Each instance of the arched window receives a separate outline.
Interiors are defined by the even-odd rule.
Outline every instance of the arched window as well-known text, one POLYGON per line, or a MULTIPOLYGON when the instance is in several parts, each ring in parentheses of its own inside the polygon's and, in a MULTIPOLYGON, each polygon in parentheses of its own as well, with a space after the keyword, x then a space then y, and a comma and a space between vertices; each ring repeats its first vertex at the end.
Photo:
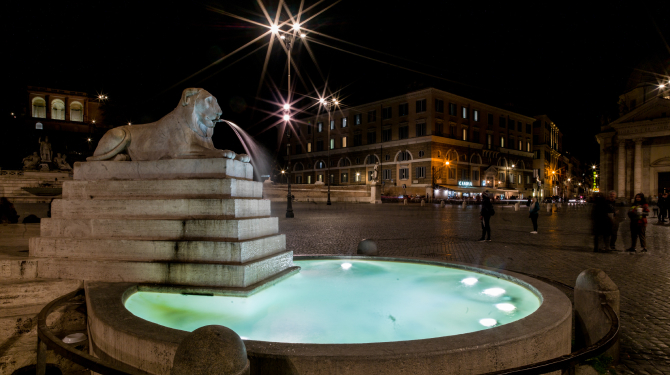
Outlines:
POLYGON ((295 164, 294 171, 302 171, 304 168, 302 164, 303 163, 297 162, 299 163, 295 164))
POLYGON ((377 162, 378 158, 377 159, 376 155, 368 155, 366 159, 366 164, 375 164, 377 162))
POLYGON ((340 158, 339 165, 340 167, 349 166, 352 164, 348 158, 342 158, 341 160, 340 158))
POLYGON ((440 158, 441 158, 441 152, 439 149, 437 152, 437 157, 440 158))
POLYGON ((525 169, 525 164, 521 159, 516 166, 517 168, 518 169, 525 169))
POLYGON ((505 167, 507 167, 508 166, 506 158, 502 157, 503 158, 499 158, 498 162, 498 166, 505 167))
POLYGON ((453 162, 457 161, 458 159, 458 154, 455 150, 451 150, 447 152, 446 157, 448 161, 453 162))
POLYGON ((35 118, 46 118, 46 103, 44 99, 40 97, 35 97, 32 101, 32 116, 35 118))
POLYGON ((65 119, 65 106, 63 101, 59 99, 56 99, 52 101, 51 106, 51 115, 52 119, 63 120, 65 119))
POLYGON ((478 154, 473 154, 471 158, 471 163, 474 164, 482 164, 482 160, 480 155, 478 154))
POLYGON ((405 161, 412 160, 411 153, 410 155, 409 151, 402 151, 400 152, 399 152, 397 157, 397 161, 405 161))
POLYGON ((465 162, 467 161, 466 156, 465 154, 461 154, 460 157, 460 161, 465 162))
POLYGON ((74 101, 70 106, 70 120, 73 121, 82 122, 83 120, 83 107, 81 103, 74 101))
POLYGON ((318 161, 317 163, 316 161, 315 169, 324 169, 325 167, 326 166, 324 161, 318 161))

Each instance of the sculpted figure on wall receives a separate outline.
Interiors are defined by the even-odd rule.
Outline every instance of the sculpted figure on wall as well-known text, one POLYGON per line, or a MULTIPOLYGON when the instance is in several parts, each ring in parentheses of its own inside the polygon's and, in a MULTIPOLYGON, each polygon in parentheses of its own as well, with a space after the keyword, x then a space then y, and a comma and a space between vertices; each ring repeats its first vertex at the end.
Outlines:
POLYGON ((376 162, 374 168, 373 172, 372 173, 372 181, 378 181, 378 174, 379 162, 376 162))
POLYGON ((233 151, 216 149, 211 141, 215 125, 220 119, 222 111, 215 97, 205 90, 200 88, 188 88, 183 91, 180 102, 174 110, 156 122, 147 124, 122 126, 107 131, 100 141, 92 157, 86 159, 90 161, 103 160, 114 160, 119 161, 132 160, 136 161, 170 159, 219 158, 228 158, 246 162, 250 161, 249 155, 243 154, 238 155, 233 151))
POLYGON ((22 160, 23 164, 23 169, 25 170, 29 170, 36 169, 41 160, 37 152, 34 152, 33 154, 26 157, 22 160))
POLYGON ((46 136, 43 142, 40 136, 39 140, 40 150, 40 154, 42 161, 43 162, 47 163, 52 161, 52 149, 51 144, 48 140, 48 136, 47 138, 46 136))
POLYGON ((61 155, 60 153, 57 153, 57 155, 53 160, 59 170, 72 170, 72 168, 66 161, 66 156, 65 154, 61 155))

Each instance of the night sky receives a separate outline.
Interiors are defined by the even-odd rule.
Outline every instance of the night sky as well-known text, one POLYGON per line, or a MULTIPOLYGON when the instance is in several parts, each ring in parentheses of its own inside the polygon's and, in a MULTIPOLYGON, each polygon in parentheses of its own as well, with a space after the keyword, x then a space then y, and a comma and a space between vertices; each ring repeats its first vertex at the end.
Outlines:
MULTIPOLYGON (((314 87, 323 90, 327 78, 329 91, 338 91, 345 105, 355 105, 431 86, 531 116, 547 113, 565 134, 564 147, 586 162, 598 161, 598 146, 594 138, 603 115, 616 118, 618 95, 624 92, 636 68, 662 67, 670 54, 664 39, 670 40, 670 1, 563 2, 536 2, 516 5, 511 2, 462 2, 342 0, 303 26, 342 41, 307 32, 321 74, 300 41, 293 50, 302 80, 294 72, 296 97, 315 96, 314 87)), ((268 30, 211 10, 218 9, 267 24, 256 1, 127 1, 105 2, 75 0, 62 2, 11 2, 3 11, 6 43, 3 112, 20 112, 26 104, 25 87, 29 85, 108 94, 115 121, 142 123, 156 120, 176 107, 184 87, 204 87, 218 98, 226 118, 235 121, 275 152, 277 148, 276 131, 261 132, 276 119, 267 120, 265 112, 277 109, 267 101, 278 101, 277 95, 286 95, 286 55, 276 43, 270 55, 269 68, 263 83, 259 84, 269 36, 186 81, 182 81, 268 30)), ((226 125, 218 125, 214 138, 216 146, 243 151, 226 125)), ((334 3, 329 0, 318 4, 307 16, 334 3)), ((273 18, 278 2, 264 2, 273 18)), ((289 1, 289 7, 295 15, 301 3, 289 1)), ((298 108, 308 106, 310 98, 297 103, 298 108)), ((307 0, 305 7, 317 3, 307 0)))

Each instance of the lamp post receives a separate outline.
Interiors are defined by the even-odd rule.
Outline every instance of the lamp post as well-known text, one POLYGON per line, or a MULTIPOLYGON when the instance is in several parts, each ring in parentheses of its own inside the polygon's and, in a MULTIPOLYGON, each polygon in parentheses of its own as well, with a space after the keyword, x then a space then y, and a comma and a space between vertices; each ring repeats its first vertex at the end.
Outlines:
POLYGON ((286 218, 294 218, 294 215, 292 207, 291 181, 290 174, 291 167, 290 154, 290 141, 291 135, 290 128, 287 127, 286 135, 287 137, 287 147, 288 165, 287 169, 289 173, 287 177, 288 182, 287 205, 286 218))
POLYGON ((331 180, 330 167, 331 162, 330 161, 331 137, 331 109, 340 103, 334 98, 330 101, 328 101, 324 98, 320 98, 319 102, 326 110, 328 114, 328 120, 327 127, 328 125, 327 138, 327 172, 328 176, 327 189, 327 205, 332 205, 330 197, 330 184, 331 180))

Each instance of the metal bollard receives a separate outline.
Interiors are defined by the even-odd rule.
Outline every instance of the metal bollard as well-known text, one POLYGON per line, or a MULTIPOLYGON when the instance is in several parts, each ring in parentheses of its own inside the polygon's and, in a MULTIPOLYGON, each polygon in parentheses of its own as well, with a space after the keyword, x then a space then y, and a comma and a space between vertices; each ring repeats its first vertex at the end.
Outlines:
POLYGON ((517 201, 514 205, 514 207, 515 211, 519 211, 520 209, 520 203, 518 202, 517 201))

